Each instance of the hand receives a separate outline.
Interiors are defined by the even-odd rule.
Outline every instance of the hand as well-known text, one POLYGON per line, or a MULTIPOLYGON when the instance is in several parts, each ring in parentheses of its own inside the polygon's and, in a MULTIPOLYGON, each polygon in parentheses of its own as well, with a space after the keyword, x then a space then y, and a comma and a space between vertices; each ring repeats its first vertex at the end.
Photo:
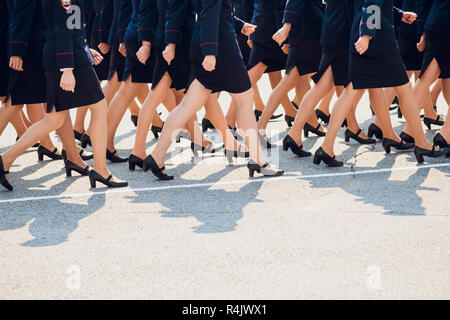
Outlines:
POLYGON ((99 50, 100 48, 101 53, 106 55, 110 50, 110 45, 108 43, 102 42, 98 45, 99 50))
POLYGON ((369 47, 369 43, 371 39, 371 37, 367 35, 363 35, 365 36, 360 37, 358 41, 355 44, 356 51, 361 55, 362 55, 367 51, 369 47))
POLYGON ((118 51, 125 57, 126 57, 126 48, 124 42, 121 42, 119 45, 118 51))
POLYGON ((175 53, 176 45, 173 43, 168 43, 164 51, 162 53, 163 57, 169 65, 170 65, 172 61, 175 57, 175 53))
POLYGON ((142 41, 142 45, 138 51, 137 51, 136 55, 138 59, 141 63, 145 65, 146 62, 150 56, 151 50, 151 46, 149 42, 142 41))
POLYGON ((404 12, 402 18, 402 22, 409 24, 412 24, 417 18, 417 14, 413 12, 404 12))
POLYGON ((23 71, 23 61, 22 57, 18 56, 11 56, 9 64, 9 67, 14 70, 19 71, 23 71))
POLYGON ((241 30, 241 33, 245 35, 245 36, 249 36, 256 30, 257 26, 249 23, 245 23, 241 30))
POLYGON ((68 91, 74 93, 76 82, 74 75, 72 70, 67 70, 63 71, 60 82, 60 86, 63 90, 68 91))
POLYGON ((417 45, 417 48, 419 52, 423 52, 425 50, 426 46, 426 37, 424 32, 421 37, 420 41, 417 45))
POLYGON ((216 56, 212 55, 206 55, 202 64, 203 68, 207 71, 211 72, 211 71, 215 70, 216 60, 216 56))
POLYGON ((252 47, 252 40, 248 39, 247 42, 248 45, 251 49, 252 47))
POLYGON ((104 59, 102 55, 98 52, 95 50, 90 48, 91 53, 94 59, 94 63, 92 64, 96 65, 100 64, 103 60, 104 59))
POLYGON ((276 42, 281 46, 286 40, 288 37, 292 25, 289 23, 285 23, 282 28, 281 28, 273 35, 272 39, 276 42))
POLYGON ((284 44, 281 49, 282 50, 284 54, 288 55, 289 48, 289 44, 284 44))

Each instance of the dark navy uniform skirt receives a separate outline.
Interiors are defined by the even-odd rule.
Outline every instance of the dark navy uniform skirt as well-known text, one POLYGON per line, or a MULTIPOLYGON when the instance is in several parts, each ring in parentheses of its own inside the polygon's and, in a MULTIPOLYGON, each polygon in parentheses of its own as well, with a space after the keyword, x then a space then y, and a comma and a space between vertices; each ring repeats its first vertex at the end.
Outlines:
POLYGON ((322 47, 322 54, 320 64, 317 72, 312 78, 315 83, 319 82, 319 81, 330 65, 331 67, 335 86, 342 86, 346 87, 349 83, 348 70, 348 63, 349 59, 348 54, 348 50, 345 48, 340 48, 322 47))
POLYGON ((125 62, 126 60, 124 56, 118 51, 118 47, 114 47, 116 48, 111 48, 111 58, 109 68, 109 73, 107 79, 107 80, 111 80, 114 74, 117 73, 119 83, 125 80, 124 77, 125 62))
POLYGON ((46 94, 47 91, 45 75, 43 67, 39 64, 33 63, 28 63, 24 62, 23 69, 21 72, 13 70, 10 71, 10 75, 8 89, 8 93, 11 98, 11 105, 35 104, 48 102, 46 94))
POLYGON ((406 72, 406 69, 400 54, 377 56, 360 55, 352 52, 349 58, 349 74, 350 80, 353 84, 353 88, 356 89, 384 88, 401 86, 409 82, 409 79, 406 72))
POLYGON ((129 42, 125 42, 126 49, 127 53, 126 58, 124 72, 123 76, 125 81, 131 74, 131 79, 133 83, 151 83, 152 81, 155 62, 155 54, 153 48, 151 48, 151 53, 145 65, 141 63, 138 59, 136 55, 141 46, 138 42, 134 43, 129 42))
POLYGON ((321 59, 322 49, 319 40, 313 39, 304 38, 302 39, 298 39, 290 42, 288 56, 286 66, 286 75, 295 67, 297 67, 297 70, 300 76, 317 72, 318 71, 321 59))
POLYGON ((7 91, 9 80, 9 73, 8 60, 6 52, 6 48, 0 47, 0 96, 4 97, 7 93, 7 91))
POLYGON ((215 69, 211 72, 206 71, 203 67, 201 62, 193 61, 191 63, 191 73, 188 85, 188 89, 192 82, 196 79, 205 87, 210 90, 212 90, 212 93, 224 91, 231 93, 243 93, 251 88, 251 84, 246 67, 242 59, 235 61, 217 61, 215 69))
POLYGON ((175 88, 178 92, 178 90, 186 89, 190 76, 190 69, 191 63, 189 59, 189 48, 177 47, 175 57, 172 61, 170 65, 168 65, 162 54, 162 50, 158 48, 153 48, 156 58, 153 77, 152 82, 152 89, 157 86, 160 81, 166 72, 168 73, 172 80, 171 88, 175 88))
POLYGON ((99 65, 95 65, 94 68, 95 71, 100 81, 108 80, 109 75, 109 71, 111 58, 111 50, 105 55, 102 54, 102 55, 104 59, 102 61, 99 65))
POLYGON ((248 69, 250 70, 260 62, 267 66, 266 73, 283 70, 285 69, 287 57, 282 51, 280 46, 273 40, 273 45, 268 46, 259 44, 253 41, 248 62, 248 69))
POLYGON ((62 74, 62 72, 56 69, 47 69, 45 73, 47 80, 47 112, 51 112, 55 108, 57 112, 90 105, 97 103, 104 99, 104 96, 96 74, 92 65, 91 64, 87 64, 74 68, 73 73, 76 80, 75 91, 74 93, 63 90, 60 86, 60 81, 62 74))
POLYGON ((238 35, 237 33, 237 39, 240 50, 243 57, 244 64, 247 65, 248 65, 251 49, 247 43, 248 37, 244 35, 239 33, 238 35))
POLYGON ((404 62, 407 71, 416 71, 421 70, 424 54, 417 49, 417 43, 420 42, 420 34, 402 32, 398 32, 398 43, 400 50, 401 56, 404 62))
POLYGON ((426 70, 433 59, 436 59, 441 71, 439 78, 445 79, 450 78, 450 34, 443 33, 439 33, 427 31, 426 34, 426 48, 423 63, 421 70, 421 76, 426 70))

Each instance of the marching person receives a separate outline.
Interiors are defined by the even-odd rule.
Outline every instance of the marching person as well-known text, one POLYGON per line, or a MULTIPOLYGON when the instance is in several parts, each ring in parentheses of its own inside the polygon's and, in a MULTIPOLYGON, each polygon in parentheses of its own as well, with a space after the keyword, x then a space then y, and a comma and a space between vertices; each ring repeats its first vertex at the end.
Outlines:
MULTIPOLYGON (((46 40, 44 48, 43 58, 47 87, 47 113, 44 119, 32 125, 18 141, 7 151, 0 156, 0 184, 10 191, 14 188, 9 182, 9 169, 14 161, 29 147, 38 140, 52 131, 57 130, 63 144, 65 155, 66 173, 69 177, 74 170, 83 175, 89 175, 91 187, 96 188, 96 182, 102 183, 109 187, 123 187, 129 184, 125 181, 119 180, 110 173, 106 166, 106 110, 107 106, 97 77, 91 63, 99 63, 102 58, 100 54, 86 45, 85 31, 81 23, 81 17, 73 19, 73 14, 79 14, 82 7, 80 0, 45 0, 34 2, 38 6, 43 3, 44 22, 46 27, 46 40), (88 106, 92 114, 90 130, 92 137, 94 156, 94 169, 90 169, 82 159, 76 147, 70 118, 69 109, 88 106), (69 27, 69 20, 75 24, 69 27), (69 10, 73 6, 74 10, 69 10)), ((27 5, 31 2, 27 0, 27 5)))

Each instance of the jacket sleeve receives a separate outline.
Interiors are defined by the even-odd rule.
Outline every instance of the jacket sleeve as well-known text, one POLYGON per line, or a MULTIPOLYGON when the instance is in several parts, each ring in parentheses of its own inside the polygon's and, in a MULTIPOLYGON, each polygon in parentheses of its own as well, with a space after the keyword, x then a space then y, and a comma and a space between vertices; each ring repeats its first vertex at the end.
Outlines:
POLYGON ((423 33, 425 30, 425 25, 432 6, 433 4, 433 0, 417 0, 416 3, 417 12, 416 12, 418 16, 417 19, 418 33, 423 33))
POLYGON ((305 6, 307 0, 288 0, 286 4, 286 5, 283 17, 283 24, 286 23, 290 23, 293 25, 298 25, 298 22, 300 18, 300 15, 305 6))
POLYGON ((126 30, 131 19, 132 9, 132 7, 131 0, 120 0, 120 4, 119 15, 117 32, 118 38, 119 43, 124 41, 124 34, 126 30))
POLYGON ((367 0, 363 9, 363 14, 360 23, 359 30, 360 36, 368 35, 375 39, 377 28, 381 28, 382 19, 382 15, 381 10, 383 4, 383 0, 367 0), (378 22, 380 25, 373 24, 378 22))
POLYGON ((233 17, 235 24, 235 32, 238 34, 240 34, 243 27, 246 22, 239 18, 233 15, 233 17))
POLYGON ((400 9, 394 6, 393 8, 394 24, 395 25, 397 26, 401 24, 404 12, 400 9))
POLYGON ((56 60, 58 69, 70 68, 74 68, 73 38, 73 31, 67 27, 67 21, 71 14, 70 14, 61 6, 59 2, 55 2, 53 7, 55 20, 54 25, 56 32, 56 60))
POLYGON ((185 16, 189 2, 189 0, 168 0, 168 5, 166 13, 165 38, 165 44, 173 43, 177 45, 180 45, 182 41, 184 21, 185 21, 185 16))
POLYGON ((26 57, 27 50, 29 45, 29 39, 35 11, 37 0, 14 0, 11 10, 10 22, 9 39, 10 39, 8 47, 10 56, 19 56, 23 58, 26 57))
POLYGON ((203 56, 212 55, 218 56, 218 49, 219 27, 221 11, 222 0, 202 0, 202 8, 199 16, 201 44, 200 44, 203 56))
POLYGON ((113 18, 114 14, 114 1, 112 0, 103 0, 101 3, 100 14, 100 18, 99 22, 98 33, 99 41, 102 42, 108 42, 110 32, 113 18))
POLYGON ((146 41, 153 42, 155 30, 157 22, 157 4, 156 0, 141 0, 139 9, 138 22, 138 36, 139 42, 146 41))

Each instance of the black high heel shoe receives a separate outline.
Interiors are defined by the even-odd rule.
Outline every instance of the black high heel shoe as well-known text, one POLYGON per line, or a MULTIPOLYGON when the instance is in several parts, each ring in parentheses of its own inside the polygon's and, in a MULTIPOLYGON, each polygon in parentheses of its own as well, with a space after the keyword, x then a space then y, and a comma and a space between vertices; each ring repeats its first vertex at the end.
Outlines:
POLYGON ((39 161, 43 161, 44 159, 44 155, 52 159, 53 160, 59 160, 63 159, 62 156, 62 155, 55 153, 59 150, 56 148, 52 151, 49 150, 41 145, 40 145, 37 151, 38 155, 38 159, 39 161))
POLYGON ((271 149, 272 147, 272 145, 266 135, 267 134, 258 134, 260 142, 260 144, 264 147, 268 149, 271 149))
POLYGON ((370 138, 366 139, 359 137, 359 134, 363 131, 360 128, 356 134, 352 132, 348 129, 346 129, 345 134, 345 141, 348 142, 349 142, 350 138, 354 139, 356 141, 361 144, 372 144, 376 143, 376 140, 370 138))
POLYGON ((135 167, 137 166, 143 169, 144 164, 144 160, 138 157, 133 154, 130 154, 129 159, 128 157, 129 169, 131 171, 135 171, 135 167))
POLYGON ((74 134, 74 138, 79 141, 81 142, 81 139, 82 135, 86 132, 82 131, 84 132, 79 132, 75 130, 73 130, 74 134))
POLYGON ((417 146, 415 147, 414 152, 416 159, 418 163, 423 163, 424 161, 424 156, 435 158, 442 156, 444 153, 444 151, 442 150, 436 150, 436 146, 434 145, 433 144, 432 150, 423 149, 417 146))
POLYGON ((400 105, 399 105, 397 109, 397 115, 398 119, 401 119, 403 116, 400 105))
POLYGON ((111 175, 107 178, 102 177, 102 176, 92 169, 89 174, 90 184, 91 184, 91 188, 96 188, 96 182, 99 182, 111 188, 117 188, 129 186, 127 181, 112 181, 110 180, 114 177, 111 175))
POLYGON ((290 149, 293 153, 299 157, 308 157, 312 155, 312 153, 308 152, 303 149, 303 145, 299 146, 296 143, 289 134, 283 140, 283 149, 284 151, 288 151, 290 149))
POLYGON ((9 173, 9 171, 5 171, 4 168, 3 161, 1 155, 0 156, 0 184, 4 187, 9 191, 11 191, 13 190, 13 186, 11 185, 6 177, 9 173))
POLYGON ((88 176, 90 171, 90 167, 89 166, 85 166, 87 167, 83 169, 83 168, 77 165, 71 161, 67 159, 67 155, 65 151, 66 150, 62 150, 61 154, 63 158, 65 166, 66 174, 67 177, 71 177, 72 176, 71 172, 74 171, 75 171, 82 175, 83 176, 88 176))
POLYGON ((307 123, 306 123, 303 129, 304 131, 304 136, 307 137, 309 136, 309 132, 311 132, 317 135, 318 136, 325 136, 326 134, 326 132, 323 132, 319 130, 320 126, 320 124, 316 125, 318 126, 314 128, 314 127, 307 123))
POLYGON ((433 144, 440 147, 441 148, 446 148, 450 147, 450 145, 440 133, 438 133, 434 136, 433 140, 433 144))
POLYGON ((164 122, 163 125, 160 127, 151 125, 151 130, 156 140, 157 139, 159 138, 159 133, 161 133, 164 125, 164 122))
POLYGON ((202 132, 206 132, 209 129, 214 130, 215 128, 214 126, 209 119, 203 118, 202 123, 202 132))
MULTIPOLYGON (((36 143, 33 145, 31 146, 34 148, 36 148, 40 146, 40 145, 39 141, 38 143, 36 143)), ((20 136, 17 136, 16 139, 16 143, 20 138, 20 136)))
POLYGON ((383 133, 381 129, 374 123, 373 123, 369 126, 368 131, 368 137, 371 138, 374 136, 378 139, 381 140, 383 139, 383 133))
POLYGON ((294 109, 298 110, 299 108, 299 106, 293 101, 291 101, 291 105, 295 108, 294 109))
POLYGON ((341 128, 347 127, 346 128, 348 127, 347 119, 345 119, 341 126, 341 128))
POLYGON ((113 163, 118 163, 127 162, 128 160, 128 158, 123 158, 119 156, 116 156, 117 151, 115 150, 112 152, 107 149, 106 152, 106 156, 107 160, 108 160, 113 163))
POLYGON ((405 142, 402 138, 400 142, 395 141, 387 138, 383 138, 382 143, 383 149, 384 147, 385 152, 389 154, 391 152, 391 148, 394 148, 398 150, 406 150, 413 149, 415 146, 415 144, 405 142))
POLYGON ((428 129, 429 130, 431 130, 431 126, 432 124, 435 125, 442 126, 444 125, 444 121, 442 121, 438 120, 442 117, 439 114, 436 119, 434 119, 426 117, 423 118, 424 123, 428 129))
POLYGON ((285 121, 290 129, 291 126, 292 128, 292 124, 295 120, 295 117, 292 117, 288 115, 285 115, 285 121))
POLYGON ((133 123, 136 128, 138 124, 138 116, 136 115, 131 115, 130 118, 131 122, 133 123))
POLYGON ((151 170, 154 175, 159 179, 157 180, 171 180, 175 178, 162 172, 165 170, 165 167, 159 168, 156 162, 152 156, 148 155, 145 159, 143 168, 145 172, 149 169, 151 170))
POLYGON ((217 150, 213 147, 213 143, 212 142, 205 147, 201 145, 199 145, 193 142, 191 142, 191 146, 190 147, 195 157, 198 157, 198 153, 200 150, 204 153, 214 154, 216 151, 217 150))
POLYGON ((80 140, 81 142, 81 146, 83 149, 87 147, 87 145, 92 146, 91 140, 89 136, 85 133, 83 133, 80 140))
POLYGON ((249 168, 249 177, 253 178, 254 176, 254 172, 256 172, 262 174, 267 177, 273 177, 280 176, 284 174, 284 171, 282 170, 266 169, 269 164, 269 162, 265 162, 265 164, 261 166, 256 163, 255 164, 252 160, 247 165, 248 170, 249 168))
MULTIPOLYGON (((263 112, 256 109, 255 108, 254 112, 257 123, 263 112)), ((270 120, 274 120, 279 118, 284 114, 278 114, 276 115, 272 115, 270 119, 270 120)))
POLYGON ((330 119, 330 115, 326 115, 325 113, 318 109, 315 110, 316 116, 316 117, 324 123, 327 124, 329 124, 330 119))
POLYGON ((399 136, 401 139, 407 143, 410 143, 415 144, 415 140, 414 137, 413 137, 405 132, 402 131, 399 136))
MULTIPOLYGON (((83 148, 79 153, 80 157, 85 161, 92 159, 93 159, 93 154, 91 153, 86 152, 83 148)), ((61 155, 64 161, 68 160, 67 159, 67 156, 65 151, 64 148, 61 152, 61 155)))
POLYGON ((236 158, 249 158, 250 156, 250 155, 249 151, 241 151, 241 147, 240 143, 237 151, 225 149, 225 145, 223 145, 224 152, 225 156, 226 157, 228 162, 231 163, 233 162, 233 157, 236 158))
POLYGON ((320 165, 321 161, 322 161, 330 167, 340 167, 344 165, 344 163, 340 161, 336 160, 336 156, 331 157, 324 151, 322 147, 320 147, 315 153, 314 157, 313 162, 316 165, 320 165))

